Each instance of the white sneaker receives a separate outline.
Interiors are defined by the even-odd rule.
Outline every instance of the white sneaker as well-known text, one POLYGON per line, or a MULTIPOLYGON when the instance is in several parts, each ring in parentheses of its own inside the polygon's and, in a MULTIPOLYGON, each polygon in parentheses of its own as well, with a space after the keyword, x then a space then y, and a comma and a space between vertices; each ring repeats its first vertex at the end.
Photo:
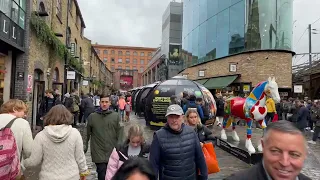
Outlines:
POLYGON ((314 130, 310 130, 311 133, 314 133, 314 130))
POLYGON ((308 143, 316 145, 315 144, 317 143, 315 141, 311 140, 309 141, 308 142, 308 143))

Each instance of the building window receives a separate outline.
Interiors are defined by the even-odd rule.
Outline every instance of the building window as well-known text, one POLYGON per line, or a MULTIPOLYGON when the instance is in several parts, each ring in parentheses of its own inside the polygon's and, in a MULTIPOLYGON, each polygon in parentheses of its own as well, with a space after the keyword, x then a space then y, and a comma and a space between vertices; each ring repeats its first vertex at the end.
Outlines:
POLYGON ((115 69, 115 67, 113 66, 111 66, 111 71, 114 71, 115 69))
POLYGON ((108 50, 104 50, 103 53, 103 54, 107 55, 108 54, 108 50))
POLYGON ((152 57, 152 53, 150 51, 148 54, 149 57, 152 57))
POLYGON ((118 60, 118 63, 122 63, 122 59, 120 57, 118 60))
POLYGON ((130 66, 126 66, 126 70, 130 70, 130 66))
POLYGON ((135 56, 137 56, 138 55, 136 51, 134 51, 133 54, 135 56))
POLYGON ((130 51, 126 51, 126 55, 130 55, 130 51))
POLYGON ((114 49, 113 51, 112 49, 111 54, 114 55, 115 53, 114 49))
POLYGON ((17 4, 13 1, 12 2, 11 17, 11 18, 14 22, 18 24, 19 16, 19 8, 17 4))
POLYGON ((144 70, 144 67, 140 67, 140 72, 141 74, 144 70))
POLYGON ((144 56, 144 52, 142 52, 141 51, 140 56, 144 56))
POLYGON ((104 58, 103 61, 105 63, 107 63, 107 58, 104 58))
POLYGON ((118 55, 123 55, 122 51, 118 51, 118 55))
POLYGON ((114 63, 115 63, 115 59, 113 58, 111 58, 111 62, 114 63))
POLYGON ((130 63, 130 59, 126 59, 126 63, 129 64, 130 63))
POLYGON ((137 67, 135 66, 133 66, 133 70, 137 70, 137 67))
MULTIPOLYGON (((75 39, 75 48, 74 53, 76 57, 77 55, 77 39, 75 39)), ((98 54, 101 52, 98 50, 100 52, 98 54)))
POLYGON ((62 5, 61 0, 57 0, 57 4, 56 11, 57 9, 56 14, 61 21, 62 17, 62 5))
POLYGON ((122 66, 120 65, 119 64, 118 69, 122 69, 122 66))
POLYGON ((144 60, 140 60, 140 64, 143 65, 144 65, 144 60))
POLYGON ((134 59, 133 62, 133 64, 137 64, 137 59, 134 59))

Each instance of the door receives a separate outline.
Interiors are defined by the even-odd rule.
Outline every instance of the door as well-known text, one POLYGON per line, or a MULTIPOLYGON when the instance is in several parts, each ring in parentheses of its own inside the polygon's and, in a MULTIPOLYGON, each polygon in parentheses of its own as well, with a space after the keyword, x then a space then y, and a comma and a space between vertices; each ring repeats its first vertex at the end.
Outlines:
POLYGON ((33 100, 32 120, 31 125, 33 128, 34 130, 36 126, 37 117, 41 101, 44 97, 45 93, 45 81, 34 81, 34 85, 33 100))

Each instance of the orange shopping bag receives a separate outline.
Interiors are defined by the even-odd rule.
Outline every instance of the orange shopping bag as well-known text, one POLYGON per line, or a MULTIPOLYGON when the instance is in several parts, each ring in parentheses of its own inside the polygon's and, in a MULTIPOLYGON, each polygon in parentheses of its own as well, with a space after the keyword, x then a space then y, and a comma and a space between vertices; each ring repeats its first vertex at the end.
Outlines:
POLYGON ((208 170, 208 174, 216 173, 220 171, 220 170, 216 156, 216 155, 212 142, 203 144, 202 150, 205 158, 206 163, 208 170))

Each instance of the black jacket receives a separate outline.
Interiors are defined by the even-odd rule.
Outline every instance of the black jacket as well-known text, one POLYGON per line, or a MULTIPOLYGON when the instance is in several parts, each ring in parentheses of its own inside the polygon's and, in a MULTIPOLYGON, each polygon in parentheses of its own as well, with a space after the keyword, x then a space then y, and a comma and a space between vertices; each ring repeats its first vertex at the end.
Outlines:
POLYGON ((224 101, 221 99, 217 99, 216 103, 217 107, 217 111, 216 116, 220 117, 224 116, 224 101))
POLYGON ((196 126, 195 131, 197 134, 200 142, 202 142, 202 143, 206 141, 215 141, 215 138, 210 130, 211 129, 209 129, 204 125, 197 125, 197 128, 196 126))
MULTIPOLYGON (((268 180, 267 176, 261 161, 261 163, 255 165, 248 169, 237 173, 227 178, 224 179, 227 180, 268 180)), ((302 174, 299 174, 298 176, 299 180, 311 180, 311 179, 302 174)))
POLYGON ((81 108, 83 109, 85 116, 86 117, 92 113, 94 112, 94 110, 93 99, 88 96, 85 95, 81 102, 81 108))

